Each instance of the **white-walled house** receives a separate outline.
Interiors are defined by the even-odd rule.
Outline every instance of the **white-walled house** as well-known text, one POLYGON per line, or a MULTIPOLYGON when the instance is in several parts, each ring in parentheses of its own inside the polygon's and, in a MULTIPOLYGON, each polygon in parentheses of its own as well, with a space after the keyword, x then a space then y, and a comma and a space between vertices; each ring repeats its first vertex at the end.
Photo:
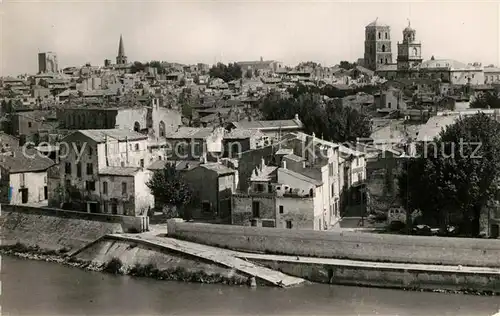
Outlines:
POLYGON ((55 163, 50 159, 42 156, 35 150, 25 150, 17 149, 10 152, 0 154, 1 188, 2 202, 17 205, 27 204, 36 205, 46 205, 48 200, 47 171, 55 163))
POLYGON ((152 172, 146 169, 134 167, 108 167, 103 169, 99 173, 100 201, 102 213, 125 215, 132 216, 146 215, 149 208, 154 208, 154 198, 146 184, 151 177, 152 172))

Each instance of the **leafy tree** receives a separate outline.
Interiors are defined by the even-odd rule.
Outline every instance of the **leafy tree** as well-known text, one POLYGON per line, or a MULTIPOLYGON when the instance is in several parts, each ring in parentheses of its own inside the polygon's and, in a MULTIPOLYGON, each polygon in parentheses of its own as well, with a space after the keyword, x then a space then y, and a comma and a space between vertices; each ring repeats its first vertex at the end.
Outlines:
POLYGON ((477 236, 479 232, 479 219, 482 209, 497 191, 496 181, 499 175, 500 165, 500 123, 481 113, 461 119, 441 132, 439 136, 431 143, 425 144, 419 149, 420 157, 411 159, 406 162, 399 178, 399 194, 408 211, 421 210, 425 222, 431 225, 438 224, 444 231, 448 225, 459 226, 461 232, 469 236, 477 236))
POLYGON ((145 70, 146 65, 138 61, 135 61, 132 65, 130 71, 132 72, 130 73, 135 73, 140 72, 145 70))
POLYGON ((480 93, 476 99, 472 102, 470 103, 470 107, 473 108, 500 108, 500 99, 497 94, 496 92, 483 92, 485 93, 480 93))
POLYGON ((189 204, 192 200, 192 191, 182 175, 175 167, 176 166, 167 163, 163 169, 155 171, 151 179, 146 184, 151 191, 156 200, 169 207, 176 207, 177 210, 181 209, 189 204))
POLYGON ((237 79, 240 79, 242 76, 242 72, 241 68, 238 64, 234 63, 235 64, 229 63, 226 67, 226 65, 222 63, 218 63, 218 64, 213 66, 209 71, 210 76, 215 78, 219 78, 227 82, 237 79))
POLYGON ((179 86, 182 87, 184 87, 186 85, 186 81, 185 78, 182 78, 179 82, 179 86))
POLYGON ((352 69, 356 67, 356 63, 351 63, 347 61, 341 61, 339 65, 339 67, 344 69, 348 70, 352 69))
POLYGON ((314 133, 318 136, 330 141, 337 142, 355 141, 358 137, 362 138, 369 137, 371 130, 371 123, 369 117, 349 107, 345 107, 341 104, 332 100, 324 102, 319 94, 315 93, 302 93, 295 97, 286 99, 282 98, 277 94, 270 94, 263 100, 260 108, 263 115, 264 119, 270 120, 291 119, 297 114, 304 125, 305 132, 310 134, 314 133))

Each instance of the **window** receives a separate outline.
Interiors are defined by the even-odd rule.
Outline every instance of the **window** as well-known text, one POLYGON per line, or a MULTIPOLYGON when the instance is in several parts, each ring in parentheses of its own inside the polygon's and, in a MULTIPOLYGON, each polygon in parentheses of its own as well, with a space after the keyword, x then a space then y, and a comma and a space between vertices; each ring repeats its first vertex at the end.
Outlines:
POLYGON ((139 147, 140 149, 139 145, 140 144, 135 144, 135 151, 139 151, 139 147))
POLYGON ((86 189, 89 191, 95 191, 95 181, 86 181, 86 189))
POLYGON ((125 167, 125 162, 123 161, 121 161, 121 167, 125 167))
POLYGON ((281 205, 279 207, 279 213, 282 214, 284 213, 284 207, 285 206, 281 205))
POLYGON ((107 182, 103 182, 103 194, 107 194, 108 192, 108 184, 107 182))
POLYGON ((28 127, 31 128, 32 126, 32 122, 28 122, 28 127))
POLYGON ((388 107, 391 108, 391 102, 388 102, 388 107))
POLYGON ((385 45, 382 45, 382 52, 385 52, 386 49, 385 45))
POLYGON ((77 177, 81 177, 81 163, 77 163, 77 177))
POLYGON ((264 185, 260 183, 258 185, 257 183, 256 190, 258 192, 264 192, 264 185))
POLYGON ((288 229, 292 229, 292 221, 291 220, 287 220, 286 223, 286 228, 288 229))
POLYGON ((334 184, 332 184, 331 187, 331 195, 333 198, 334 194, 334 184))
POLYGON ((144 168, 144 159, 140 159, 140 167, 144 168))
POLYGON ((71 174, 71 163, 67 162, 65 164, 65 173, 67 174, 71 174))
POLYGON ((388 39, 388 33, 386 31, 385 35, 385 39, 388 39))
POLYGON ((89 147, 88 153, 89 151, 89 156, 92 156, 93 154, 93 148, 91 147, 89 147))
POLYGON ((87 163, 87 169, 86 167, 87 175, 92 175, 93 173, 93 164, 91 163, 87 163))
POLYGON ((126 182, 122 182, 122 193, 124 196, 127 192, 127 184, 126 182))
POLYGON ((254 218, 259 218, 260 216, 260 202, 258 201, 253 201, 252 204, 252 214, 254 218))
POLYGON ((379 32, 378 35, 378 39, 381 39, 381 32, 379 32))

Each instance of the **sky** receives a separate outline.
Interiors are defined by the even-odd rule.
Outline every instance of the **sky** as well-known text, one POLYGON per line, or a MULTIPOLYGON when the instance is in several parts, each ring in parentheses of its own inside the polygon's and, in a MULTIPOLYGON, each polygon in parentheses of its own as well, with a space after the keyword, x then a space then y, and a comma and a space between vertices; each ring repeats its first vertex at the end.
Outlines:
POLYGON ((410 19, 412 28, 416 29, 416 39, 422 41, 422 58, 451 58, 465 63, 478 61, 484 64, 500 64, 499 2, 429 1, 410 2, 396 1, 377 2, 337 1, 155 1, 100 0, 62 1, 48 0, 30 1, 0 0, 0 46, 1 76, 37 72, 38 52, 52 51, 57 54, 60 68, 85 64, 102 65, 105 59, 116 59, 120 34, 123 35, 125 51, 129 61, 161 60, 189 64, 200 62, 206 63, 257 60, 262 56, 266 60, 279 60, 288 65, 295 65, 302 61, 314 61, 326 66, 333 66, 343 60, 355 61, 363 56, 365 26, 376 19, 391 26, 393 59, 396 60, 396 42, 402 40, 402 31, 410 19))

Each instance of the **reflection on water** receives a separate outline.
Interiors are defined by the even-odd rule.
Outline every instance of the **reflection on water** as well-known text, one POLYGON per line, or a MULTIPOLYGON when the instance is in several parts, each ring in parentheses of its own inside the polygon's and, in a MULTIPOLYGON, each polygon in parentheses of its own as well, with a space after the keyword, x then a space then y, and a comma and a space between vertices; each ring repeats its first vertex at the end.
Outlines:
POLYGON ((233 287, 220 285, 193 284, 135 278, 94 273, 50 263, 24 260, 3 256, 1 270, 2 289, 1 302, 3 315, 451 315, 491 315, 498 311, 499 301, 498 297, 485 297, 364 288, 321 285, 309 285, 291 289, 233 287))

